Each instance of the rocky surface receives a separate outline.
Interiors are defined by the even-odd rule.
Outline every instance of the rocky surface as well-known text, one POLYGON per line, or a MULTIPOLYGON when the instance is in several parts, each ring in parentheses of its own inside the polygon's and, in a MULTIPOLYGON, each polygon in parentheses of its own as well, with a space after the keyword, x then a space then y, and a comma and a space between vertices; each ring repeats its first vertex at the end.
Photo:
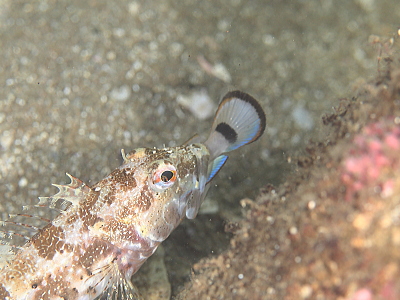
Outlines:
POLYGON ((266 186, 256 201, 245 199, 240 202, 247 211, 244 221, 230 224, 227 229, 234 233, 228 250, 218 256, 206 259, 195 265, 191 281, 177 299, 338 299, 349 300, 400 299, 400 256, 398 250, 400 243, 400 167, 399 163, 400 137, 400 66, 399 55, 384 59, 389 66, 378 78, 363 86, 353 98, 341 100, 334 113, 324 117, 324 123, 331 128, 326 139, 307 147, 308 154, 297 159, 298 171, 279 187, 266 186))

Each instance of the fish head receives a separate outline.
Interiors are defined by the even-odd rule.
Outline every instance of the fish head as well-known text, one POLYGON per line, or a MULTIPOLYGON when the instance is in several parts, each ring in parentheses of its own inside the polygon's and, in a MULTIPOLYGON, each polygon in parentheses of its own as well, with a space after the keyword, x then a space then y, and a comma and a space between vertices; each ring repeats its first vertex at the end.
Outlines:
MULTIPOLYGON (((135 214, 134 222, 136 227, 142 236, 158 242, 165 240, 169 235, 179 224, 185 216, 189 208, 197 203, 206 190, 207 176, 208 178, 209 153, 206 147, 202 144, 190 144, 192 145, 159 149, 154 148, 143 148, 137 149, 124 157, 124 163, 122 168, 130 168, 135 169, 136 191, 136 203, 146 203, 146 209, 142 209, 139 214, 135 214)), ((133 206, 137 204, 132 203, 133 206)))
POLYGON ((110 175, 105 181, 117 195, 113 195, 113 199, 119 199, 114 206, 118 212, 110 212, 111 217, 117 215, 118 219, 128 226, 133 225, 140 235, 155 242, 163 242, 179 224, 185 216, 189 219, 195 218, 205 197, 211 182, 228 158, 227 153, 254 142, 263 134, 266 124, 265 114, 259 103, 248 94, 238 91, 226 93, 218 108, 208 138, 203 141, 196 136, 182 146, 159 149, 153 148, 139 148, 126 155, 123 152, 124 164, 110 175))

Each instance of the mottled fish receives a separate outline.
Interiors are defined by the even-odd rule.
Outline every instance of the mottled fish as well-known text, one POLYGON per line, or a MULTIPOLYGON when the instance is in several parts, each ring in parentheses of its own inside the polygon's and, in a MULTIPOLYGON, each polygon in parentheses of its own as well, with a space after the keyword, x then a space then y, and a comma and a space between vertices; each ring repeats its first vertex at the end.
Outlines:
POLYGON ((122 150, 123 164, 95 185, 90 186, 70 175, 71 183, 64 185, 56 185, 60 191, 52 197, 40 197, 39 204, 27 209, 49 207, 59 214, 52 220, 47 220, 43 216, 24 213, 10 216, 8 220, 1 222, 3 227, 0 250, 0 299, 18 300, 27 299, 66 299, 70 300, 109 299, 140 299, 137 291, 130 281, 131 277, 155 251, 159 244, 167 238, 185 216, 189 219, 195 218, 212 180, 227 159, 226 153, 257 140, 265 130, 265 114, 256 100, 248 94, 234 90, 225 95, 219 106, 208 138, 203 143, 197 136, 182 146, 161 149, 141 148, 134 150, 126 155, 122 150), (22 238, 26 240, 18 246, 14 241, 22 238), (35 235, 27 235, 26 231, 33 231, 35 235))

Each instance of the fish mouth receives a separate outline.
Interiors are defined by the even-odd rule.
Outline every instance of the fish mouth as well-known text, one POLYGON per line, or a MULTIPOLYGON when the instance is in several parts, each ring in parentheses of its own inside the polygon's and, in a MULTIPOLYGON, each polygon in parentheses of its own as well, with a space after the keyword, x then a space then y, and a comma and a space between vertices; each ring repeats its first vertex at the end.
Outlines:
MULTIPOLYGON (((197 214, 201 204, 204 199, 205 193, 207 189, 206 185, 207 183, 208 174, 209 156, 210 158, 209 152, 207 148, 204 144, 194 144, 190 145, 192 154, 195 156, 195 169, 192 175, 190 182, 187 182, 188 186, 186 191, 184 195, 184 200, 182 197, 182 202, 184 202, 185 214, 188 219, 193 219, 197 214)), ((183 209, 181 213, 184 213, 183 209)))

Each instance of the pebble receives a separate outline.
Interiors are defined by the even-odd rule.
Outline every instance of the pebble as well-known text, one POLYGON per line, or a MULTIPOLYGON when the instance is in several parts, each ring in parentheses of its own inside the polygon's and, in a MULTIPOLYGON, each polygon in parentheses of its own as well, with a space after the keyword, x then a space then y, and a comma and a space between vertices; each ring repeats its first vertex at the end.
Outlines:
POLYGON ((123 85, 123 86, 116 88, 113 89, 110 93, 110 98, 119 101, 125 101, 129 98, 131 94, 131 90, 128 85, 123 85))
POLYGON ((189 95, 179 94, 176 99, 179 104, 183 106, 191 112, 194 116, 200 120, 206 119, 214 115, 215 110, 215 106, 213 102, 205 89, 193 92, 189 95))

